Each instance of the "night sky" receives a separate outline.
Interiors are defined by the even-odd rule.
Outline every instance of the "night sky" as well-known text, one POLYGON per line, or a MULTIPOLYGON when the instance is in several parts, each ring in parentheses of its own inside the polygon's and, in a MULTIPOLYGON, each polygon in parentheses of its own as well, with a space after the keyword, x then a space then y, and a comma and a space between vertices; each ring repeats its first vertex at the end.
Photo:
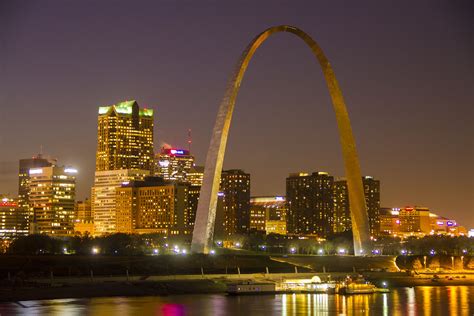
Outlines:
MULTIPOLYGON (((318 41, 333 65, 347 104, 358 147, 362 173, 380 179, 382 206, 389 207, 411 205, 425 206, 442 215, 450 217, 469 227, 474 227, 474 43, 472 1, 208 1, 0 1, 0 103, 2 120, 0 124, 0 193, 16 194, 18 160, 38 154, 41 145, 45 154, 58 158, 59 163, 78 167, 78 200, 89 194, 93 179, 97 133, 97 108, 130 99, 155 110, 155 150, 166 144, 185 147, 188 127, 192 129, 193 144, 192 150, 199 164, 203 164, 218 107, 228 79, 241 52, 254 36, 268 27, 281 24, 290 24, 300 27, 318 41)), ((275 34, 256 52, 244 79, 236 105, 224 168, 243 168, 252 175, 252 195, 285 194, 285 177, 292 171, 327 171, 336 176, 343 176, 343 167, 334 114, 319 65, 303 42, 290 34, 275 34)))

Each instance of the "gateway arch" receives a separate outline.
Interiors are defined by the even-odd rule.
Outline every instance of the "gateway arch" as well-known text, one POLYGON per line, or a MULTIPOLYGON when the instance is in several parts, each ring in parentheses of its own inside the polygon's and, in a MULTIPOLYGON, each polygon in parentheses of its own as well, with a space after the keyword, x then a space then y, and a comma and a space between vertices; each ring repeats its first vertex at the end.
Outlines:
POLYGON ((295 35, 304 41, 309 47, 318 61, 322 69, 331 98, 338 126, 340 142, 342 149, 349 195, 355 255, 360 255, 369 250, 370 241, 367 211, 358 157, 349 117, 341 91, 330 63, 317 43, 307 34, 298 28, 286 25, 281 25, 269 28, 255 37, 243 52, 230 79, 223 99, 220 105, 206 159, 203 183, 200 194, 192 240, 191 251, 198 253, 209 253, 212 245, 216 213, 217 200, 226 145, 234 107, 241 83, 246 70, 253 55, 263 42, 274 33, 287 32, 295 35))

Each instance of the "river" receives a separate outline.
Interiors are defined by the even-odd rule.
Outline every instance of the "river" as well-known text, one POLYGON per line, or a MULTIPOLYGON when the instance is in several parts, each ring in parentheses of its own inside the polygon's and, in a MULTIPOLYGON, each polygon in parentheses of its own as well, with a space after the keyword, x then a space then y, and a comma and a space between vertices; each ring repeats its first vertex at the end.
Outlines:
POLYGON ((273 315, 474 315, 474 286, 422 286, 413 288, 397 288, 388 293, 382 293, 367 295, 354 295, 350 296, 318 294, 295 294, 244 296, 233 297, 224 295, 184 295, 145 297, 112 297, 85 299, 67 299, 32 301, 27 301, 0 304, 0 315, 107 315, 162 315, 169 316, 192 315, 243 315, 247 316, 260 315, 268 316, 273 315))

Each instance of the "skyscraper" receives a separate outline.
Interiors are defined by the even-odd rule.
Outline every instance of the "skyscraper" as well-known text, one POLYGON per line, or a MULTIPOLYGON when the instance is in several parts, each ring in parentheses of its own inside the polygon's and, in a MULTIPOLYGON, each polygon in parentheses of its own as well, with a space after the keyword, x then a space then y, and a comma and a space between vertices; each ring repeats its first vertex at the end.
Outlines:
POLYGON ((34 233, 41 233, 58 236, 69 235, 73 234, 74 230, 74 220, 75 212, 74 208, 75 202, 75 185, 77 170, 73 168, 54 166, 49 167, 35 168, 29 169, 30 183, 30 194, 29 199, 33 215, 33 222, 30 226, 30 231, 34 233))
POLYGON ((288 213, 287 217, 288 229, 288 233, 299 235, 316 235, 320 237, 327 237, 333 230, 333 177, 325 172, 315 172, 310 175, 306 173, 301 173, 291 174, 286 180, 286 195, 288 206, 288 213))
POLYGON ((223 198, 224 230, 226 235, 239 234, 245 234, 249 232, 250 228, 250 175, 239 169, 234 169, 222 172, 220 187, 223 198))
POLYGON ((18 207, 22 209, 28 213, 28 219, 27 226, 33 219, 33 214, 30 208, 29 194, 30 190, 29 183, 30 185, 30 179, 29 170, 33 168, 37 168, 48 167, 57 164, 55 160, 45 158, 40 154, 31 158, 24 159, 20 159, 19 164, 19 171, 18 194, 18 207))
POLYGON ((156 161, 155 168, 155 174, 162 177, 166 180, 170 180, 182 182, 188 182, 188 175, 192 168, 194 164, 194 158, 188 150, 181 149, 175 148, 162 148, 160 153, 156 155, 155 160, 156 161))
MULTIPOLYGON (((351 229, 350 204, 348 194, 347 183, 345 179, 341 179, 334 182, 334 232, 343 232, 351 229)), ((364 176, 362 178, 367 209, 369 221, 369 225, 371 236, 377 236, 380 231, 379 223, 380 207, 380 181, 370 176, 364 176)))
POLYGON ((126 101, 109 106, 99 107, 98 126, 98 143, 96 157, 96 171, 102 171, 124 169, 137 169, 153 171, 154 166, 153 139, 154 115, 152 109, 140 109, 136 101, 126 101))

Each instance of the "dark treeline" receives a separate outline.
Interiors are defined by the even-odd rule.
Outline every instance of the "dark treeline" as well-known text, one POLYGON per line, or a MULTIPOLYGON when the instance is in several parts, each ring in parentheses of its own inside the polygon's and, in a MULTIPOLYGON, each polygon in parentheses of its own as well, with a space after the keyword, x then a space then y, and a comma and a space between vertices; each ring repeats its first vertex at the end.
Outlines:
MULTIPOLYGON (((77 254, 136 255, 172 253, 176 247, 189 250, 190 238, 171 237, 167 238, 160 235, 151 234, 145 235, 131 235, 119 233, 101 237, 80 236, 66 237, 52 237, 44 235, 31 235, 14 239, 6 253, 15 254, 77 254)), ((353 246, 352 235, 350 231, 330 236, 327 240, 319 241, 312 239, 302 239, 274 234, 269 235, 254 233, 247 235, 236 235, 230 237, 228 243, 239 248, 262 253, 285 254, 291 253, 296 254, 322 255, 345 254, 353 254, 353 246)), ((376 255, 426 255, 430 254, 451 255, 466 255, 474 253, 474 239, 463 236, 458 237, 440 236, 427 236, 423 238, 410 238, 402 240, 398 238, 384 237, 373 241, 372 248, 367 252, 376 255)), ((216 249, 225 244, 216 240, 216 249)))

